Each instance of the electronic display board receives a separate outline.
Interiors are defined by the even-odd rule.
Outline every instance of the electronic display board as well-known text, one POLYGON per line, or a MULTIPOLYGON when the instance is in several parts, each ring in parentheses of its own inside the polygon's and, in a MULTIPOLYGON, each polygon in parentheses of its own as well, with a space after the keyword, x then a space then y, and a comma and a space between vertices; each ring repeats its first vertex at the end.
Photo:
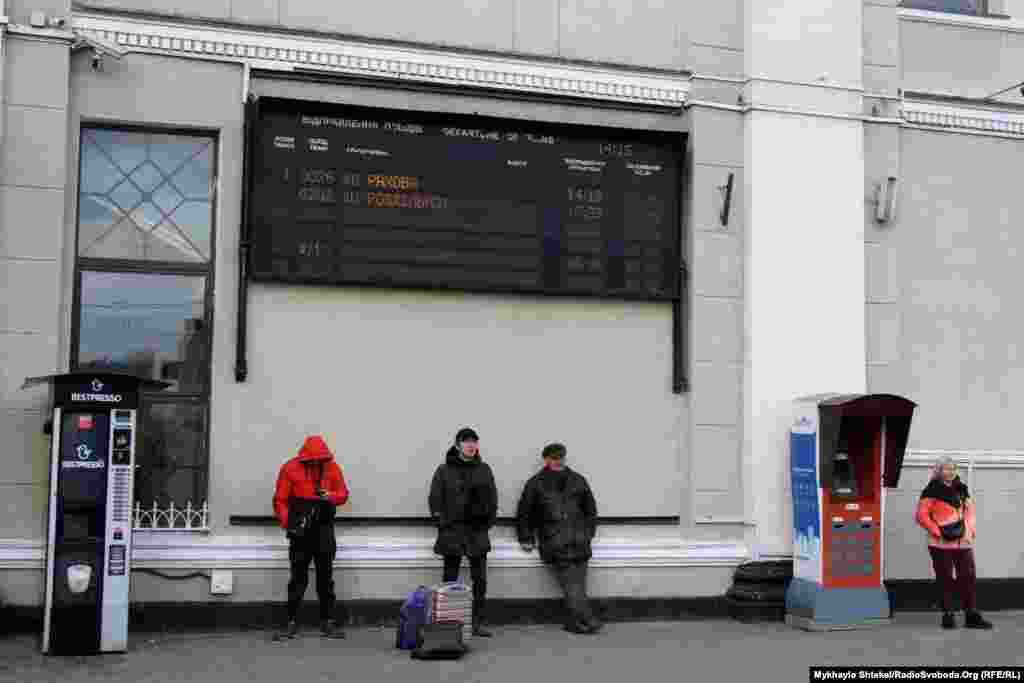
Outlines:
POLYGON ((248 209, 249 278, 259 281, 545 294, 670 301, 680 298, 680 225, 681 163, 684 135, 500 119, 479 116, 401 111, 263 97, 253 109, 248 209))

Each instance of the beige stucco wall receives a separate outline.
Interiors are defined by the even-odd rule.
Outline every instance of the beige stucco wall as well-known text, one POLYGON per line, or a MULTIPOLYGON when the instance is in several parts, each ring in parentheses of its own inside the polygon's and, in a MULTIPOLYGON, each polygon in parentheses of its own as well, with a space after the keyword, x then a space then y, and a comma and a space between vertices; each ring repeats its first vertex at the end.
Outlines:
MULTIPOLYGON (((354 493, 348 514, 423 514, 426 480, 455 429, 467 422, 478 428, 500 484, 502 513, 508 515, 544 441, 561 439, 596 489, 602 515, 680 515, 679 527, 601 530, 612 564, 596 572, 597 594, 694 595, 719 593, 736 552, 752 547, 777 555, 789 551, 785 410, 793 395, 827 390, 895 391, 922 403, 911 441, 915 449, 1018 449, 1013 427, 1020 369, 1014 346, 1015 236, 1018 140, 900 129, 897 88, 940 96, 979 96, 1013 84, 1020 27, 900 19, 897 0, 820 3, 812 17, 789 3, 689 3, 476 2, 456 21, 435 21, 442 11, 369 6, 358 17, 322 0, 148 3, 138 0, 93 0, 97 7, 212 19, 244 25, 540 57, 693 73, 691 105, 681 115, 282 81, 255 81, 255 92, 322 100, 690 133, 685 164, 683 238, 690 265, 688 363, 691 391, 682 397, 670 393, 670 315, 665 306, 255 285, 251 290, 249 383, 233 379, 244 74, 240 65, 135 53, 93 72, 85 52, 69 58, 66 42, 7 37, 3 68, 3 158, 0 162, 0 254, 5 308, 0 328, 1 430, 0 493, 15 513, 0 520, 0 542, 41 540, 46 486, 45 392, 19 392, 22 377, 66 367, 69 351, 78 130, 82 120, 189 128, 217 133, 219 148, 210 500, 214 532, 189 542, 218 548, 193 566, 207 569, 251 552, 271 559, 231 565, 239 577, 234 600, 263 599, 280 591, 284 545, 277 530, 229 526, 231 514, 268 514, 272 477, 307 431, 324 431, 341 456, 354 493), (891 174, 901 179, 896 218, 885 226, 874 221, 873 185, 891 174), (805 339, 791 333, 803 318, 792 300, 803 282, 812 299, 805 339), (729 172, 736 177, 730 221, 720 225, 721 191, 729 172), (675 559, 644 560, 676 539, 675 559), (475 392, 463 391, 462 378, 473 378, 475 392)), ((339 559, 345 596, 391 596, 434 569, 420 529, 379 529, 362 538, 368 545, 339 559), (373 555, 388 541, 417 557, 407 565, 376 567, 373 555)), ((911 465, 887 512, 888 577, 928 576, 910 516, 922 472, 911 465)), ((971 475, 984 529, 1002 530, 1019 494, 1016 469, 988 464, 971 475)), ((546 575, 518 556, 510 538, 501 538, 492 586, 497 595, 547 594, 546 575)), ((0 592, 30 604, 38 570, 3 546, 0 592)), ((1019 575, 1021 554, 981 540, 978 551, 981 576, 1019 575)), ((136 585, 136 599, 199 599, 207 588, 144 577, 136 585)), ((66 2, 16 0, 7 6, 14 21, 26 22, 32 8, 66 15, 66 2)), ((146 538, 153 556, 173 556, 173 547, 146 538)), ((1012 93, 1000 106, 1016 111, 1012 93)))

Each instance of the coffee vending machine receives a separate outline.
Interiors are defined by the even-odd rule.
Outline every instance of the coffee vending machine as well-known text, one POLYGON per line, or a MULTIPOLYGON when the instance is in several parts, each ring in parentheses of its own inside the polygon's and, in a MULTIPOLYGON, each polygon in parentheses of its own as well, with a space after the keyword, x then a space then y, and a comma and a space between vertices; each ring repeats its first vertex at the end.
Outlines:
POLYGON ((164 389, 168 384, 133 376, 107 373, 73 373, 28 378, 22 388, 46 384, 52 385, 53 398, 49 498, 42 652, 50 654, 84 654, 125 651, 127 647, 133 509, 133 483, 138 430, 137 412, 140 392, 164 389))

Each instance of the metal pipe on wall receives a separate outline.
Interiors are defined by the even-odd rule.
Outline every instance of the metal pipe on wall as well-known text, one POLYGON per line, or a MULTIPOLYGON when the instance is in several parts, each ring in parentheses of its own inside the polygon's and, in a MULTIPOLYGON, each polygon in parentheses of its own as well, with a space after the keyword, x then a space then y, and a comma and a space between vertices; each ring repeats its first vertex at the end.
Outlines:
MULTIPOLYGON (((245 111, 244 118, 243 187, 242 193, 239 250, 237 315, 236 328, 236 357, 235 376, 236 382, 245 382, 248 375, 247 354, 248 270, 249 248, 249 198, 251 190, 251 160, 253 144, 254 119, 257 113, 257 97, 249 95, 244 106, 245 111)), ((248 81, 248 69, 246 69, 246 81, 248 81)))

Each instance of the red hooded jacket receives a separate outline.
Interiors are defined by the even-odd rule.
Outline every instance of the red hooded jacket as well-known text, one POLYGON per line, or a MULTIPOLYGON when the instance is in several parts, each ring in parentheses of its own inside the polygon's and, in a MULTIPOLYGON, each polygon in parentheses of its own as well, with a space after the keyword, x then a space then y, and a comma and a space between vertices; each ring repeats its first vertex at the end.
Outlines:
POLYGON ((327 494, 327 501, 336 506, 345 504, 349 497, 349 492, 340 468, 321 436, 308 436, 296 457, 283 464, 280 470, 273 499, 273 508, 282 528, 288 528, 288 500, 293 497, 314 500, 320 500, 316 494, 317 483, 327 494))

